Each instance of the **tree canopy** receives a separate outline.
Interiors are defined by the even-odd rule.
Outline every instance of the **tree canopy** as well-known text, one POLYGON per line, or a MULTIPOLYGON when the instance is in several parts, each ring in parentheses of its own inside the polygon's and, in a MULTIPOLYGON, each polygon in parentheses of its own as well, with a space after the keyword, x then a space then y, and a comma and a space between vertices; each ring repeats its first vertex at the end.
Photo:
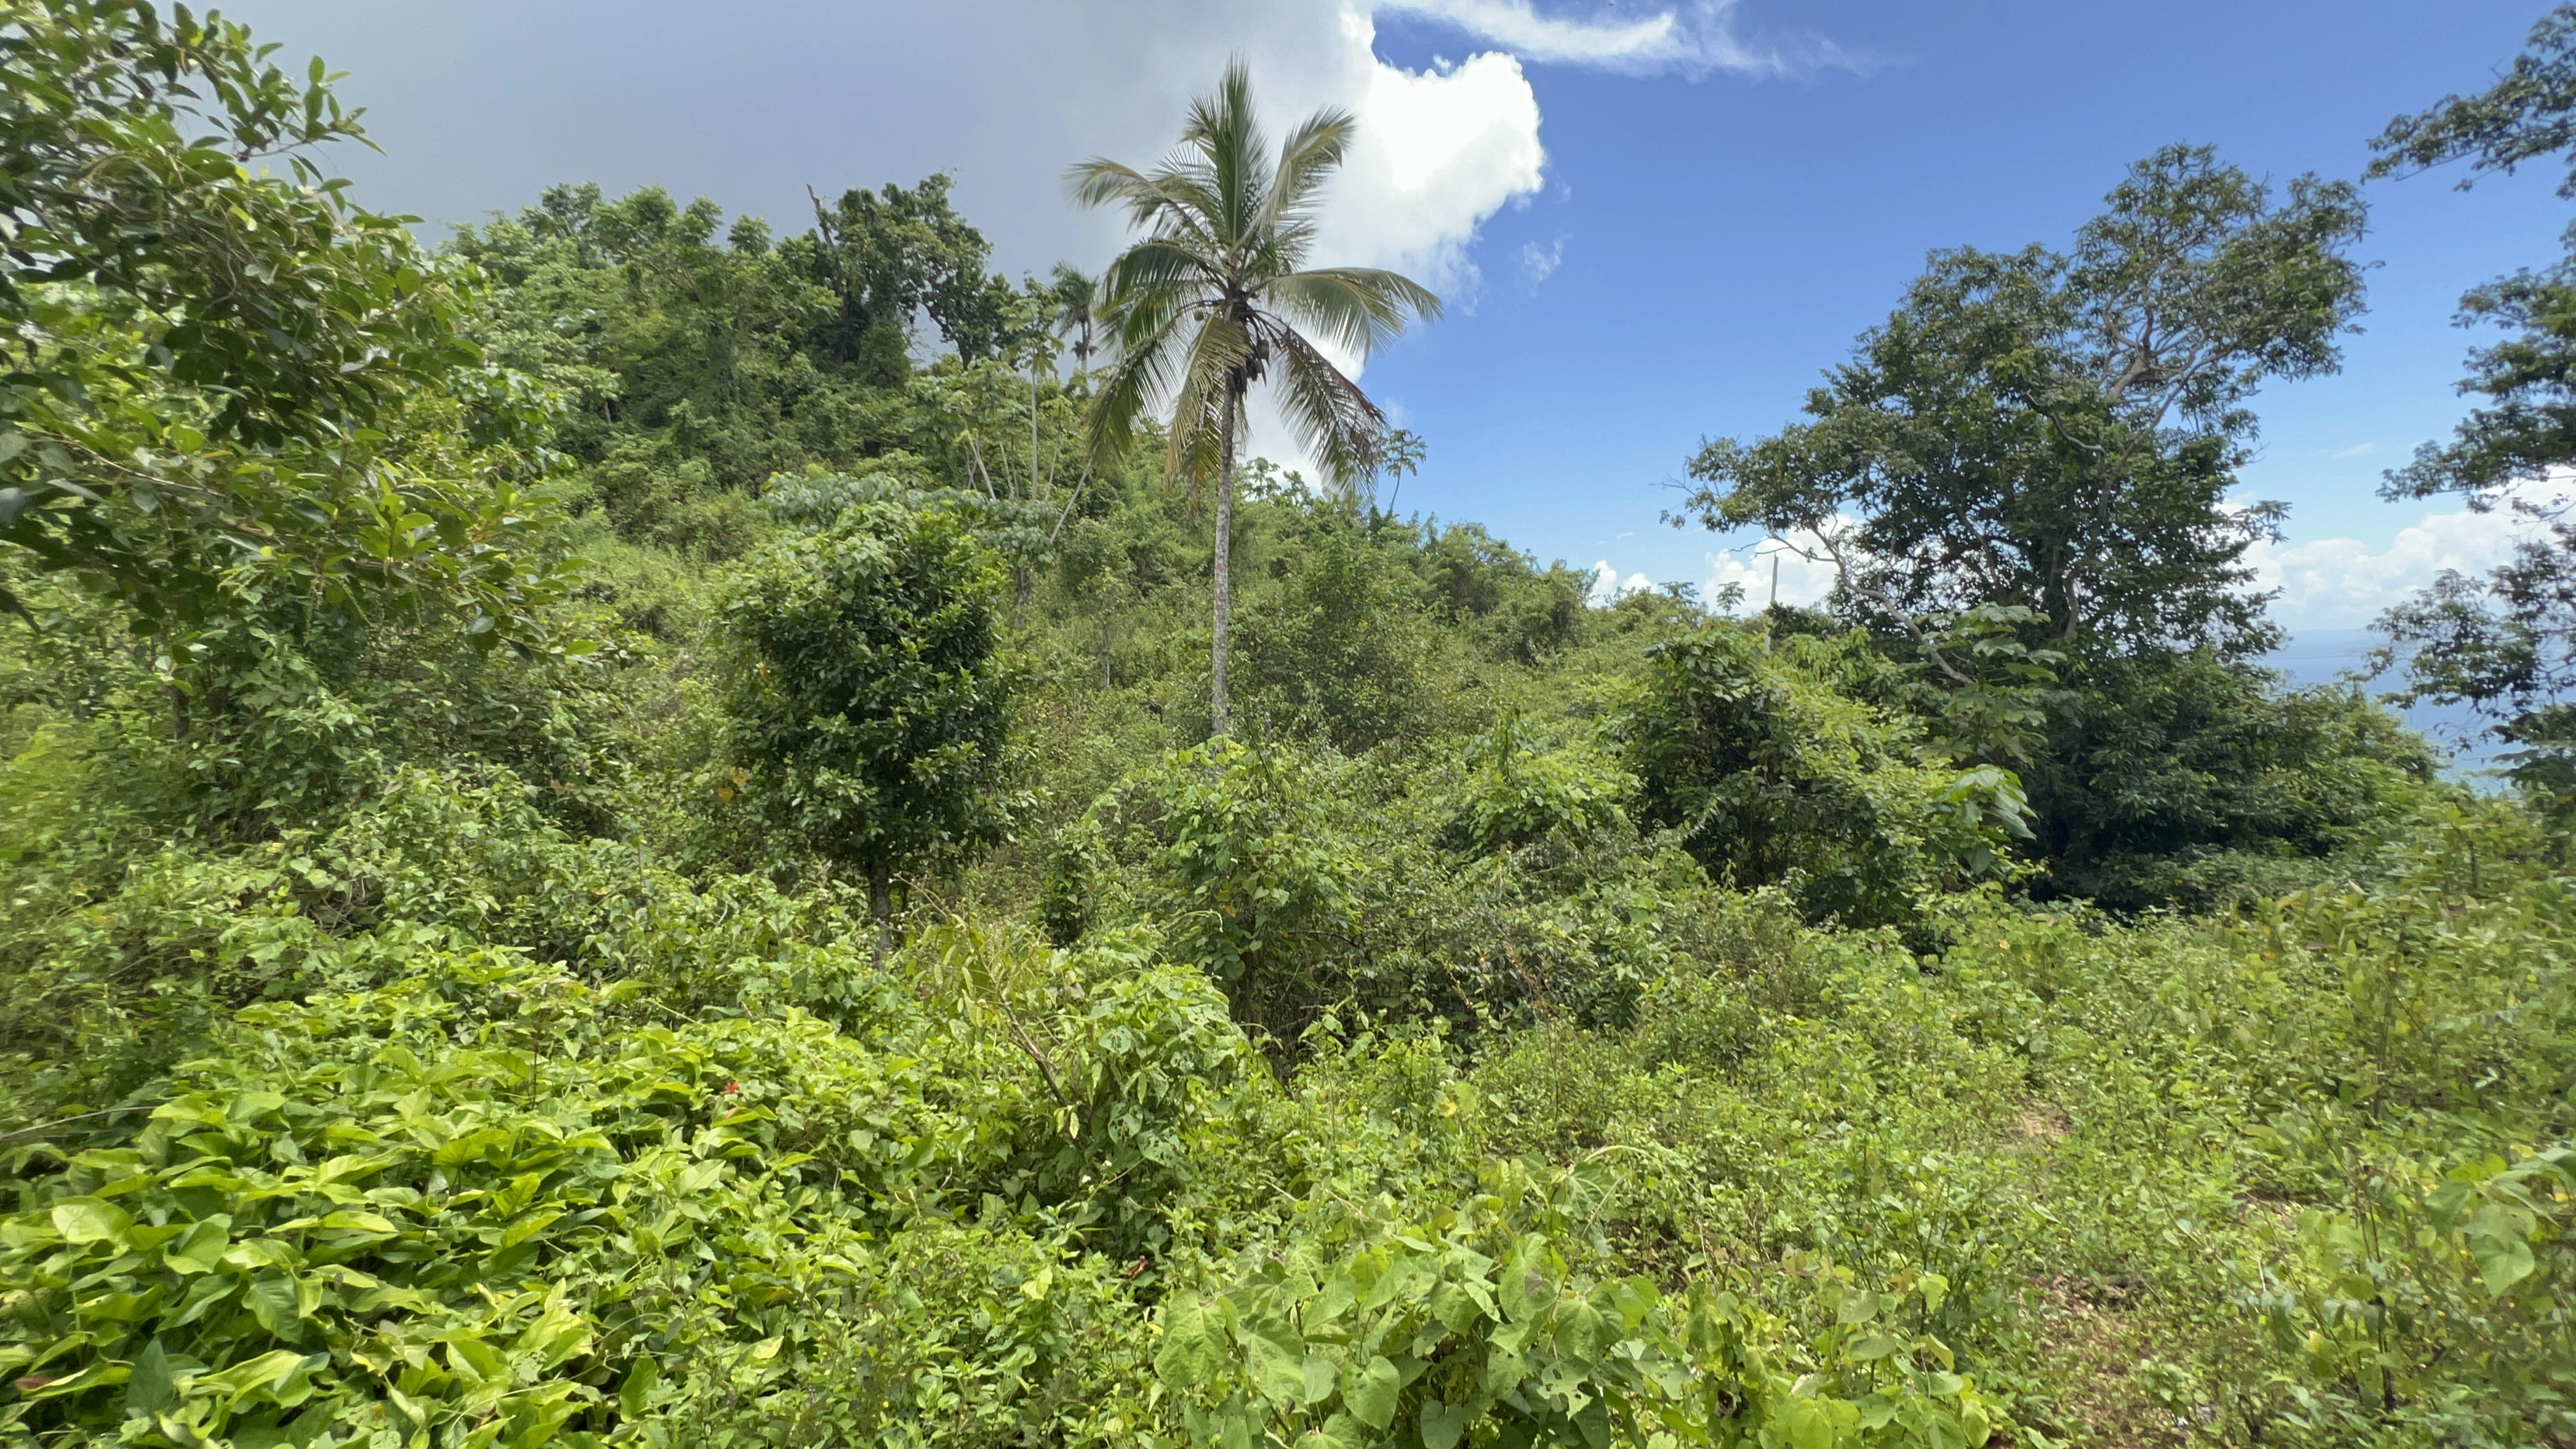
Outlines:
POLYGON ((716 625, 739 651, 727 695, 734 753, 747 768, 739 784, 771 819, 816 852, 863 874, 881 925, 888 917, 887 889, 895 871, 962 855, 999 839, 1010 823, 1009 674, 996 654, 1005 577, 999 558, 950 513, 877 502, 847 507, 815 532, 784 537, 748 562, 715 604, 716 625))
MULTIPOLYGON (((2460 391, 2481 398, 2447 443, 2422 444, 2409 464, 2388 474, 2382 495, 2396 500, 2460 494, 2475 511, 2506 509, 2532 525, 2508 561, 2480 578, 2447 571, 2431 588, 2386 613, 2379 625, 2391 640, 2383 662, 2406 664, 2410 698, 2470 704, 2489 717, 2516 751, 2526 778, 2568 798, 2576 787, 2576 720, 2565 700, 2576 681, 2576 534, 2563 477, 2576 459, 2576 232, 2568 258, 2475 288, 2461 301, 2460 324, 2501 329, 2507 336, 2472 353, 2460 391)), ((2467 160, 2469 185, 2479 171, 2511 172, 2522 164, 2567 153, 2576 166, 2576 10, 2562 5, 2541 20, 2507 74, 2478 96, 2448 98, 2421 114, 2398 117, 2374 143, 2376 176, 2467 160)), ((2560 194, 2576 195, 2576 170, 2560 194)))
POLYGON ((148 630, 199 629, 247 587, 349 608, 376 591, 446 608, 476 640, 549 648, 540 607, 557 589, 536 538, 546 508, 527 488, 543 475, 544 398, 511 374, 489 369, 456 329, 468 282, 420 250, 400 223, 351 205, 309 152, 364 135, 317 65, 300 81, 273 65, 240 24, 180 11, 167 20, 138 0, 29 0, 0 11, 0 212, 11 218, 0 258, 0 539, 119 598, 148 630), (284 161, 289 178, 253 173, 253 161, 284 161))
POLYGON ((2204 643, 2230 653, 2258 652, 2273 640, 2243 554, 2277 529, 2278 507, 2229 500, 2256 429, 2248 401, 2263 382, 2331 372, 2362 304, 2361 268, 2347 253, 2362 231, 2363 206, 2350 184, 2299 177, 2281 198, 2207 148, 2172 147, 2138 164, 2067 251, 1940 251, 1894 313, 1807 400, 1811 420, 1754 443, 1717 439, 1690 462, 1700 486, 1681 510, 1715 531, 1757 527, 1836 567, 1837 603, 1939 655, 1923 621, 1992 604, 2030 609, 2052 639, 2117 651, 2204 643))

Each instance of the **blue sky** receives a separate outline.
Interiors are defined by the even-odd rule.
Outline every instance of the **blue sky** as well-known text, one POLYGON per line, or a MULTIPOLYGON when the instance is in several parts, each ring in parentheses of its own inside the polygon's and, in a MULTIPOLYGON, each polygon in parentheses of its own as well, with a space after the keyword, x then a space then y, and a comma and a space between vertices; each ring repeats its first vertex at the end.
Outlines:
MULTIPOLYGON (((1885 58, 1865 76, 1824 69, 1801 79, 1617 77, 1532 65, 1555 187, 1486 225, 1486 254, 1563 241, 1562 262, 1535 288, 1496 280, 1474 316, 1438 327, 1370 377, 1402 400, 1434 446, 1426 501, 1450 511, 1481 494, 1482 512, 1506 532, 1656 579, 1705 577, 1708 535, 1655 533, 1641 489, 1679 474, 1679 459, 1701 434, 1761 434, 1793 415, 1816 373, 1884 312, 1932 246, 2063 241, 2129 161, 2168 141, 2208 142, 2259 175, 2356 174, 2389 116, 2480 83, 2515 52, 2535 7, 2459 0, 2452 4, 1816 5, 1744 17, 1819 32, 1885 58)), ((2553 257, 2571 208, 2552 194, 2557 176, 2527 174, 2460 193, 2436 174, 2371 186, 2371 312, 2340 376, 2277 388, 2262 400, 2265 439, 2246 492, 2291 503, 2290 539, 2330 566, 2351 556, 2315 543, 2345 537, 2368 546, 2346 591, 2311 586, 2284 611, 2305 624, 2361 623, 2387 593, 2395 534, 2435 508, 2377 501, 2379 471, 2450 426, 2463 406, 2454 389, 2468 337, 2450 323, 2459 292, 2489 276, 2553 257)), ((1401 65, 1458 44, 1443 26, 1382 24, 1380 48, 1401 65)))
MULTIPOLYGON (((1336 213, 1338 259, 1406 264, 1452 295, 1451 315, 1368 365, 1365 382, 1430 444, 1402 504, 1482 522, 1528 549, 1626 577, 1706 583, 1745 571, 1729 540, 1657 524, 1700 438, 1764 433, 1793 418, 1803 393, 1892 303, 1931 247, 2064 242, 2131 161, 2170 141, 2207 142, 2260 176, 2356 175, 2389 116, 2486 83, 2541 12, 2534 0, 2398 4, 2177 0, 2158 5, 1747 0, 1670 6, 1483 0, 957 0, 940 5, 443 0, 256 0, 227 8, 297 57, 317 50, 342 70, 387 154, 345 160, 369 203, 442 222, 519 206, 550 181, 595 178, 617 191, 649 180, 796 226, 804 191, 956 170, 961 201, 1013 270, 1106 259, 1115 225, 1068 211, 1055 180, 1065 164, 1095 151, 1148 160, 1230 51, 1246 53, 1279 118, 1316 103, 1351 104, 1377 133, 1336 213)), ((2503 547, 2502 523, 2447 506, 2377 502, 2378 473, 2455 421, 2465 335, 2450 325, 2459 292, 2502 271, 2551 261, 2572 214, 2547 173, 2484 182, 2464 195, 2439 174, 2371 186, 2371 311, 2340 376, 2277 388, 2261 400, 2265 436, 2245 493, 2291 503, 2289 544, 2264 558, 2296 628, 2355 626, 2442 564, 2479 566, 2503 547)))

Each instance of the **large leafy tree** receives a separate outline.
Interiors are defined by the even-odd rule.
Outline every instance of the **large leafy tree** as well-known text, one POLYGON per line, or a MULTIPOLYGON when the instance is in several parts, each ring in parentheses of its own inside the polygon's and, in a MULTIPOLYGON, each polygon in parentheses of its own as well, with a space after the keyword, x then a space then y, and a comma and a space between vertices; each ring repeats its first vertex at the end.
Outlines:
POLYGON ((683 423, 699 453, 712 457, 717 482, 745 490, 801 461, 792 421, 764 403, 787 386, 815 384, 812 367, 797 368, 799 348, 835 314, 834 294, 773 254, 767 225, 745 216, 726 227, 724 209, 703 196, 684 204, 652 185, 609 201, 594 182, 553 186, 515 217, 459 229, 448 248, 499 284, 474 324, 490 356, 548 381, 576 406, 557 431, 557 444, 582 462, 597 461, 617 434, 683 423))
POLYGON ((458 329, 461 277, 424 256, 399 222, 354 208, 309 153, 325 143, 362 137, 356 114, 342 111, 319 59, 300 80, 275 67, 239 24, 126 0, 0 0, 0 390, 0 543, 119 600, 179 658, 190 635, 255 598, 296 614, 379 609, 387 596, 444 607, 479 641, 545 647, 541 608, 558 583, 539 546, 543 504, 520 491, 542 466, 532 447, 544 400, 513 375, 487 367, 458 329), (282 160, 284 178, 252 167, 282 160))
MULTIPOLYGON (((2425 443, 2408 466, 2389 473, 2382 493, 2396 500, 2459 494, 2478 512, 2507 507, 2533 525, 2510 559, 2481 578, 2446 572, 2431 588, 2382 617, 2391 659, 2406 658, 2412 698, 2473 705, 2494 721, 2502 737, 2524 748, 2526 778, 2576 786, 2576 710, 2565 699, 2576 683, 2576 526, 2564 491, 2516 486, 2561 480, 2576 462, 2576 229, 2570 229, 2569 255, 2546 269, 2523 271, 2472 291, 2462 300, 2461 324, 2498 326, 2508 335, 2473 354, 2461 391, 2482 398, 2446 444, 2425 443)), ((2529 162, 2562 159, 2570 168, 2559 194, 2576 199, 2576 6, 2561 5, 2540 21, 2509 71, 2485 92, 2449 97, 2421 114, 2397 118, 2375 142, 2374 175, 2387 176, 2462 159, 2471 163, 2464 189, 2482 172, 2510 173, 2529 162)))
POLYGON ((1882 628, 1908 633, 1939 671, 1964 686, 1971 672, 1946 655, 1928 619, 1989 606, 2029 609, 2053 640, 2125 650, 2202 643, 2245 653, 2270 640, 2243 554, 2277 525, 2278 508, 2229 502, 2256 426, 2247 402, 2263 382, 2330 372, 2362 300, 2360 270, 2346 253, 2362 232, 2363 210, 2351 186, 2300 177, 2281 198, 2206 148, 2169 147, 2135 166, 2067 252, 1938 251, 1898 308, 1806 402, 1810 420, 1754 443, 1710 442, 1690 464, 1701 485, 1683 509, 1713 529, 1761 528, 1838 567, 1838 606, 1882 628))
POLYGON ((998 652, 1007 576, 1001 560, 954 512, 875 502, 852 505, 819 531, 788 537, 764 550, 733 580, 717 607, 717 629, 737 650, 727 699, 734 751, 754 803, 777 825, 825 858, 854 869, 868 881, 882 955, 886 945, 894 873, 998 840, 1010 818, 1010 763, 1006 755, 1011 676, 998 652))
POLYGON ((1288 427, 1336 485, 1369 472, 1387 428, 1383 413, 1327 355, 1327 346, 1363 357, 1392 339, 1412 317, 1435 318, 1441 304, 1429 290, 1391 270, 1304 266, 1316 240, 1316 206, 1322 186, 1343 159, 1356 124, 1345 111, 1321 110, 1302 121, 1273 154, 1255 115, 1248 70, 1239 60, 1228 67, 1214 92, 1192 104, 1178 149, 1148 172, 1097 157, 1071 169, 1073 193, 1084 206, 1119 206, 1145 235, 1119 255, 1101 278, 1114 355, 1094 400, 1089 422, 1096 461, 1124 455, 1151 414, 1168 404, 1166 475, 1189 480, 1194 502, 1205 479, 1215 478, 1211 733, 1226 734, 1234 478, 1246 398, 1255 384, 1272 380, 1288 427))
POLYGON ((899 382, 905 370, 905 353, 915 312, 926 312, 961 358, 970 362, 997 354, 1010 343, 1016 294, 1006 281, 985 271, 991 246, 979 230, 958 216, 949 200, 951 177, 935 173, 910 189, 890 183, 873 192, 860 187, 847 190, 830 207, 815 197, 816 228, 809 245, 803 238, 790 250, 816 281, 832 289, 840 305, 825 330, 824 349, 837 361, 856 364, 870 381, 899 382))

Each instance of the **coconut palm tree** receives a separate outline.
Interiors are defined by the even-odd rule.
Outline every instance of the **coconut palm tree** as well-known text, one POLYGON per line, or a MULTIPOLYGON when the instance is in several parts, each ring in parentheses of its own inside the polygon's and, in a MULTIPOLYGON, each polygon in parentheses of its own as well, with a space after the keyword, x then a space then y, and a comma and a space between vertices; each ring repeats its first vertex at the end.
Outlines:
POLYGON ((1270 380, 1289 431, 1336 485, 1368 473, 1386 435, 1385 415, 1322 350, 1329 346, 1361 359, 1400 333, 1409 317, 1436 318, 1440 299, 1412 280, 1381 269, 1303 267, 1315 241, 1317 192, 1343 159, 1356 125, 1349 113, 1327 109, 1305 119, 1273 155, 1254 114, 1247 68, 1239 58, 1228 66, 1215 92, 1193 103, 1178 148, 1148 173, 1098 157, 1072 167, 1067 180, 1081 205, 1122 207, 1144 236, 1119 255, 1100 279, 1113 356, 1087 418, 1095 464, 1122 457, 1146 417, 1168 405, 1166 478, 1187 480, 1194 506, 1209 475, 1215 478, 1211 734, 1225 735, 1234 472, 1246 398, 1254 384, 1270 380))
POLYGON ((1054 334, 1067 341, 1074 356, 1077 377, 1088 373, 1090 361, 1097 350, 1095 328, 1100 325, 1098 280, 1067 263, 1058 262, 1053 269, 1043 295, 1050 311, 1047 321, 1054 334))

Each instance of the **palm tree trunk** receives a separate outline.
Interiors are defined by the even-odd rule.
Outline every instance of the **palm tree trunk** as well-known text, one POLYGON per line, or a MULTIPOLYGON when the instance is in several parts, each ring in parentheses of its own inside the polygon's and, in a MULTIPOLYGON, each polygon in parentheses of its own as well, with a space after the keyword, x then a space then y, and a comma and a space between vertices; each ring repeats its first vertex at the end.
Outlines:
POLYGON ((1237 418, 1243 398, 1239 389, 1228 394, 1220 437, 1220 470, 1214 526, 1215 530, 1212 571, 1213 615, 1211 739, 1224 737, 1228 732, 1228 676, 1230 612, 1230 547, 1233 510, 1237 418))

